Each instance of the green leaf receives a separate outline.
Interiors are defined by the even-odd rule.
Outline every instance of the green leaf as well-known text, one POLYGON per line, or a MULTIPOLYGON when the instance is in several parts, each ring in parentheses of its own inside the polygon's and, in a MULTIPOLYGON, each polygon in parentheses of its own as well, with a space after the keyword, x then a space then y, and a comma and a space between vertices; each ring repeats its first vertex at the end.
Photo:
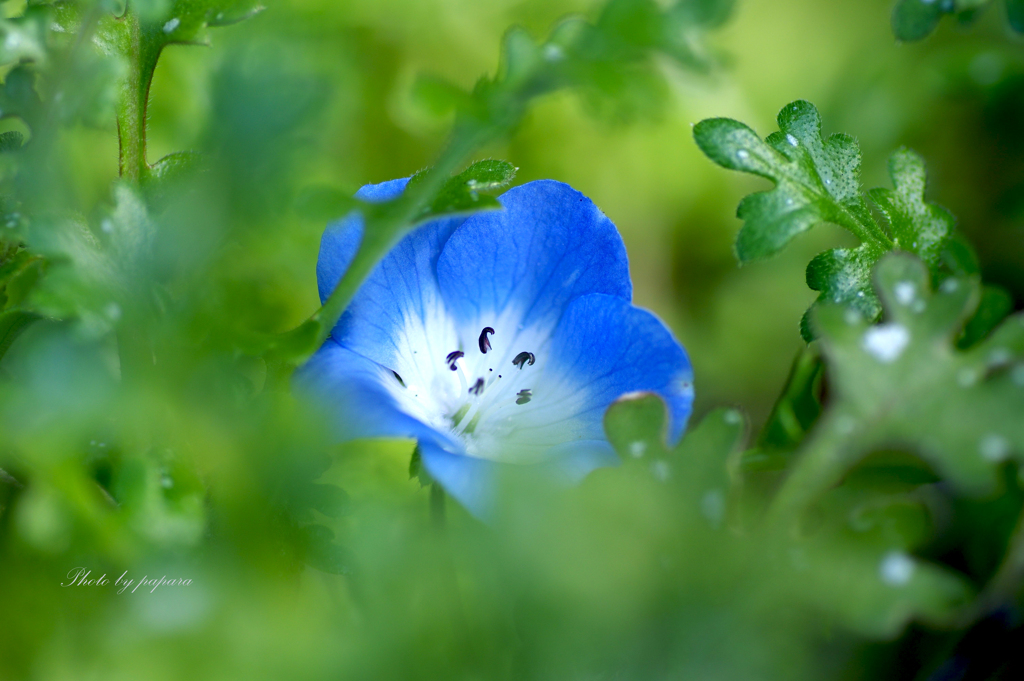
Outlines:
POLYGON ((822 408, 820 392, 824 364, 816 346, 810 346, 799 353, 793 364, 783 392, 774 406, 766 424, 758 439, 757 444, 759 448, 781 450, 792 450, 799 444, 820 415, 822 408))
POLYGON ((860 151, 852 137, 838 134, 831 135, 827 140, 822 138, 820 117, 813 105, 805 101, 796 101, 783 108, 778 117, 779 131, 763 141, 749 127, 730 119, 711 119, 699 122, 693 131, 697 144, 709 158, 723 167, 753 174, 772 180, 776 185, 775 189, 750 195, 741 202, 737 215, 745 222, 737 239, 736 254, 743 263, 773 255, 799 234, 822 222, 831 222, 847 229, 862 239, 887 244, 888 240, 871 215, 861 195, 860 182, 860 151))
MULTIPOLYGON (((517 169, 511 164, 505 161, 490 159, 473 163, 465 170, 447 180, 428 208, 426 208, 420 219, 430 219, 441 216, 472 212, 479 210, 500 208, 500 204, 493 197, 480 193, 496 190, 508 185, 514 178, 517 169)), ((418 182, 423 174, 418 174, 411 179, 410 183, 418 182)))
MULTIPOLYGON (((922 257, 935 276, 964 268, 970 256, 969 248, 956 249, 953 243, 954 219, 945 209, 924 200, 926 179, 923 159, 910 150, 900 149, 890 157, 889 167, 894 189, 873 189, 867 195, 886 219, 885 225, 876 220, 864 198, 860 182, 861 152, 851 136, 834 134, 823 140, 820 117, 812 104, 801 100, 784 107, 777 118, 780 130, 762 141, 753 130, 732 119, 711 119, 700 122, 693 131, 697 143, 709 158, 723 167, 764 177, 775 182, 775 189, 750 195, 741 200, 737 216, 745 221, 737 238, 736 253, 741 263, 772 256, 799 234, 824 221, 842 226, 862 241, 858 247, 833 249, 816 256, 808 265, 806 277, 809 288, 821 292, 815 304, 838 303, 851 307, 868 320, 876 319, 882 309, 871 285, 871 269, 885 253, 894 250, 910 251, 922 257)), ((808 342, 814 338, 806 313, 801 323, 801 334, 808 342)))
POLYGON ((20 132, 14 131, 10 131, 0 134, 0 153, 8 153, 19 150, 24 145, 24 137, 20 132))
POLYGON ((944 11, 943 4, 934 0, 900 0, 892 12, 892 28, 897 39, 907 41, 914 41, 922 39, 931 33, 937 25, 944 11))
POLYGON ((143 185, 155 182, 162 182, 173 181, 196 171, 200 166, 202 158, 198 152, 190 151, 180 151, 166 155, 151 165, 148 173, 143 178, 143 185))
POLYGON ((875 188, 868 193, 869 197, 887 219, 895 248, 915 253, 935 272, 937 272, 943 247, 953 232, 956 219, 943 207, 925 202, 926 174, 924 160, 913 151, 904 148, 898 150, 890 157, 889 170, 895 189, 875 188))
POLYGON ((323 572, 341 575, 346 574, 350 571, 351 559, 348 552, 342 547, 333 542, 334 532, 325 526, 319 525, 311 525, 300 528, 300 545, 303 550, 304 560, 310 566, 323 572))
POLYGON ((957 347, 963 349, 969 348, 987 336, 1002 321, 1013 311, 1013 298, 1006 290, 996 286, 985 285, 982 290, 981 299, 976 312, 967 323, 961 336, 957 342, 957 347))
POLYGON ((34 87, 35 77, 31 69, 24 65, 18 65, 8 73, 0 90, 0 119, 15 116, 19 117, 32 127, 41 115, 42 105, 40 98, 34 87))
POLYGON ((739 453, 745 437, 746 423, 742 414, 735 409, 721 409, 711 412, 696 426, 691 428, 676 447, 669 447, 666 442, 668 418, 666 406, 661 398, 651 392, 619 399, 609 407, 604 418, 604 428, 609 441, 627 465, 641 465, 657 480, 678 486, 682 497, 690 501, 690 510, 695 515, 701 515, 714 527, 719 527, 724 519, 731 485, 729 470, 730 460, 739 453))
POLYGON ((33 322, 41 318, 37 313, 20 309, 10 309, 0 312, 0 359, 4 356, 18 336, 33 322))
POLYGON ((825 535, 806 542, 794 543, 790 548, 787 557, 790 566, 782 572, 793 600, 806 608, 840 620, 848 627, 863 635, 875 638, 890 638, 899 635, 909 621, 916 619, 940 625, 949 624, 957 613, 970 602, 973 592, 969 582, 955 572, 935 564, 918 559, 898 549, 869 548, 859 543, 825 535))
POLYGON ((885 323, 876 327, 837 304, 822 306, 813 317, 830 370, 833 399, 824 424, 826 438, 832 432, 833 459, 847 469, 873 450, 884 447, 906 448, 927 460, 943 477, 969 492, 982 493, 996 484, 996 469, 1009 458, 1024 462, 1024 391, 1024 314, 1008 318, 985 339, 966 351, 956 351, 954 341, 979 304, 980 286, 975 278, 949 278, 933 294, 927 267, 918 259, 905 253, 887 256, 876 268, 876 285, 886 311, 885 323))
POLYGON ((350 510, 350 500, 348 494, 337 485, 312 483, 304 487, 300 493, 301 497, 310 507, 331 518, 337 518, 348 514, 350 510))

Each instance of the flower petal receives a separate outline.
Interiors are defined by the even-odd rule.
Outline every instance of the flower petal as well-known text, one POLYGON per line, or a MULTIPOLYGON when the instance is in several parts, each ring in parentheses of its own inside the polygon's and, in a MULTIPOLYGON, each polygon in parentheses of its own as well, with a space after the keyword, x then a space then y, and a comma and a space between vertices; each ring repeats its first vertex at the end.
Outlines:
MULTIPOLYGON (((434 221, 419 227, 402 239, 378 264, 363 283, 332 332, 332 336, 338 343, 379 364, 399 372, 403 377, 425 385, 430 382, 430 371, 424 372, 424 362, 413 356, 422 352, 429 354, 433 362, 443 366, 444 358, 459 345, 439 292, 436 274, 436 262, 445 242, 465 218, 448 218, 434 221)), ((328 229, 323 238, 318 276, 326 283, 321 283, 321 297, 336 284, 337 280, 353 257, 362 228, 362 218, 355 213, 328 229)), ((399 195, 408 180, 397 180, 379 185, 365 187, 356 195, 365 200, 385 200, 399 195)))
POLYGON ((439 443, 449 447, 459 447, 449 436, 430 427, 404 410, 386 385, 388 381, 397 382, 391 371, 328 339, 311 359, 296 372, 294 380, 298 392, 312 397, 327 408, 340 439, 351 439, 377 437, 407 437, 439 443))
POLYGON ((536 408, 519 416, 531 421, 534 437, 541 437, 545 430, 564 428, 564 423, 572 423, 576 439, 603 439, 602 417, 607 407, 616 399, 629 392, 650 391, 657 393, 667 402, 671 419, 669 434, 672 442, 678 441, 691 411, 693 396, 692 368, 686 353, 665 325, 652 314, 618 297, 591 293, 570 303, 552 336, 550 356, 543 384, 534 391, 536 408))
POLYGON ((438 261, 437 270, 442 294, 459 325, 479 332, 480 327, 514 309, 514 319, 505 317, 506 323, 548 331, 554 327, 568 303, 582 294, 605 293, 628 301, 632 297, 626 252, 621 238, 612 222, 584 195, 563 183, 545 180, 532 182, 509 190, 498 198, 505 210, 473 214, 452 234, 438 261))
MULTIPOLYGON (((361 242, 364 222, 362 215, 357 210, 351 212, 344 217, 328 225, 322 237, 317 264, 317 281, 321 304, 326 301, 353 259, 361 242)), ((403 178, 372 185, 365 185, 356 192, 355 197, 368 202, 384 202, 400 196, 410 178, 403 178)))
POLYGON ((419 444, 422 463, 432 478, 476 517, 485 521, 493 513, 497 486, 498 464, 494 462, 451 452, 431 440, 421 440, 419 444))

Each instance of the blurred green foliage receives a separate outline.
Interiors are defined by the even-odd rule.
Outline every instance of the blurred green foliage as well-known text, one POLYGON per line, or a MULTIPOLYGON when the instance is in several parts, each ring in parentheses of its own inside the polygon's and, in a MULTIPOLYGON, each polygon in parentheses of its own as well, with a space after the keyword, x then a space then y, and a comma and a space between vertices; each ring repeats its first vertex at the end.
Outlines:
MULTIPOLYGON (((1024 535, 1020 473, 1023 346, 1018 309, 1024 297, 1024 55, 997 11, 982 12, 966 33, 937 18, 988 3, 895 3, 893 25, 901 39, 929 38, 897 49, 887 22, 894 3, 728 0, 553 2, 286 1, 154 0, 6 1, 0 23, 0 592, 0 678, 771 678, 1017 678, 1024 535), (637 300, 667 320, 694 358, 699 405, 679 446, 665 444, 665 407, 651 395, 622 400, 605 414, 606 433, 624 461, 570 490, 556 489, 528 473, 503 481, 501 512, 486 527, 408 478, 414 442, 333 442, 323 415, 288 392, 289 371, 318 345, 368 270, 402 234, 430 216, 490 208, 501 186, 539 176, 566 180, 592 197, 621 228, 629 250, 637 300), (364 211, 369 235, 350 277, 318 312, 314 267, 324 223, 353 208, 364 211), (412 175, 418 179, 400 201, 368 207, 350 198, 359 184, 412 175), (770 179, 776 188, 713 168, 701 150, 721 165, 770 179), (78 566, 109 584, 65 586, 78 566), (756 134, 780 108, 779 131, 763 142, 756 134), (137 586, 164 575, 189 586, 137 586), (822 124, 858 135, 821 135, 822 124)), ((1011 26, 1019 28, 1018 3, 1007 1, 1011 26)))

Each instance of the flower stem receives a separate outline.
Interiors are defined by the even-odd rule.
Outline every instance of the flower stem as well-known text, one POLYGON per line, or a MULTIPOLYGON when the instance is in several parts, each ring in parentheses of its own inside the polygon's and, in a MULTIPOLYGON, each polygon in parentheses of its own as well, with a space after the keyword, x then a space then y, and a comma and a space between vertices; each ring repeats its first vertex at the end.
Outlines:
POLYGON ((443 531, 446 525, 446 509, 445 511, 446 496, 442 487, 436 482, 432 482, 430 488, 430 509, 432 521, 434 525, 439 531, 443 531))
POLYGON ((864 449, 860 444, 854 444, 857 435, 845 433, 842 427, 844 420, 849 419, 845 415, 830 413, 824 416, 807 440, 793 468, 776 495, 768 512, 768 523, 777 526, 791 525, 808 506, 824 492, 839 483, 851 463, 850 458, 864 449))
POLYGON ((146 159, 146 122, 150 87, 160 52, 160 46, 144 39, 138 15, 134 8, 133 3, 129 1, 121 19, 125 24, 128 53, 127 75, 122 85, 117 108, 117 122, 119 141, 119 168, 121 177, 137 184, 143 180, 149 169, 146 159))

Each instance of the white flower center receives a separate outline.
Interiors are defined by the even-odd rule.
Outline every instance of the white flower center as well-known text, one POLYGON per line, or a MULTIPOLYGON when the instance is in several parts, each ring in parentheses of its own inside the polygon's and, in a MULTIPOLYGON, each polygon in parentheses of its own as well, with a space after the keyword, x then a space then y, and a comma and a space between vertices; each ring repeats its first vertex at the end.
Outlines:
POLYGON ((397 355, 392 377, 385 377, 385 383, 403 411, 461 442, 468 455, 511 462, 536 461, 548 448, 564 438, 551 434, 552 417, 565 419, 565 409, 550 410, 554 392, 564 393, 557 381, 544 378, 549 355, 550 329, 522 328, 518 321, 522 317, 514 312, 497 315, 482 315, 479 322, 456 329, 456 324, 446 313, 439 310, 425 319, 410 319, 396 341, 397 355))

